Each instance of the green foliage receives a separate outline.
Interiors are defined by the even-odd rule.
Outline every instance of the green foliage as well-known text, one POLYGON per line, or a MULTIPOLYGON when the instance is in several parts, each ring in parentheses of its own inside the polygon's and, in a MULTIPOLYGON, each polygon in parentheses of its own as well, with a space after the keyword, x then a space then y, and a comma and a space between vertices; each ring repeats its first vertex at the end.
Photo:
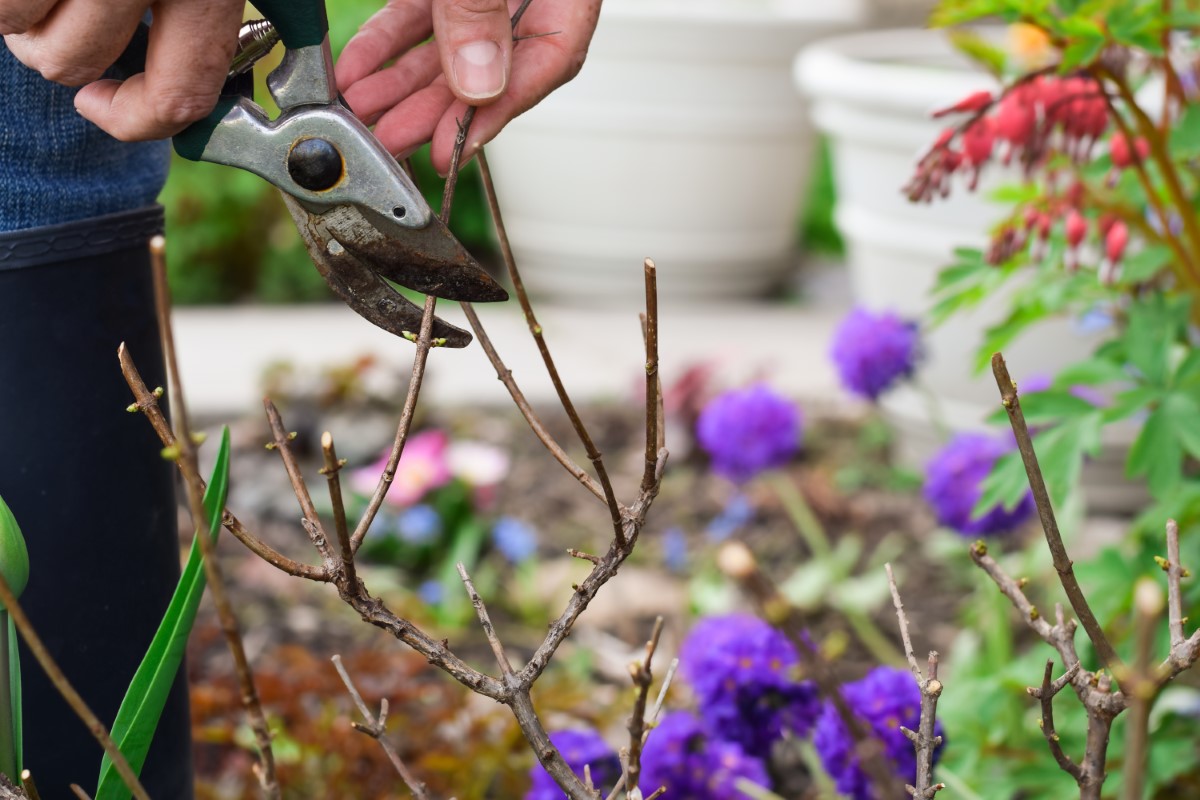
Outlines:
MULTIPOLYGON (((175 591, 157 631, 130 684, 112 727, 111 736, 135 772, 140 773, 168 696, 184 656, 188 640, 206 584, 203 568, 203 557, 198 538, 202 533, 197 529, 188 558, 175 591)), ((204 498, 204 511, 209 522, 208 534, 215 544, 219 532, 228 489, 230 436, 228 428, 223 431, 220 447, 204 498)), ((125 800, 132 795, 106 754, 102 760, 95 800, 125 800)))

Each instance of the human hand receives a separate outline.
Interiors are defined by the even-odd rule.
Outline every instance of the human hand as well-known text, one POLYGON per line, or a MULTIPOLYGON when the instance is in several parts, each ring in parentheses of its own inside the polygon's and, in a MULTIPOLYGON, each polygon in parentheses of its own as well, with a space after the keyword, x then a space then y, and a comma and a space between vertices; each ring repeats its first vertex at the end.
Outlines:
POLYGON ((211 112, 218 99, 235 50, 244 0, 5 0, 0 0, 0 33, 15 57, 48 79, 69 86, 82 86, 75 99, 77 112, 120 140, 133 141, 170 137, 211 112), (154 19, 150 32, 145 72, 123 81, 97 80, 121 55, 147 10, 153 7, 154 19))
POLYGON ((510 16, 520 5, 519 0, 389 0, 387 6, 368 20, 346 46, 336 66, 338 86, 353 111, 368 124, 375 124, 375 134, 389 151, 403 157, 430 140, 433 163, 440 174, 448 172, 459 123, 470 104, 478 107, 464 150, 465 161, 509 122, 575 76, 581 67, 599 15, 601 0, 532 0, 520 23, 521 32, 549 35, 528 39, 513 47, 510 16), (435 41, 422 44, 433 33, 435 41))

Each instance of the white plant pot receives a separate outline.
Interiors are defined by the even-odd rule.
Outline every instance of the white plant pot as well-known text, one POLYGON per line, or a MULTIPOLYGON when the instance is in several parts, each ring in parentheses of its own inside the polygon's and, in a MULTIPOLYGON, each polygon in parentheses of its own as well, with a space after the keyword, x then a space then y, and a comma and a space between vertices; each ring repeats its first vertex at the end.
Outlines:
POLYGON ((858 22, 863 0, 607 0, 582 74, 509 125, 487 149, 508 231, 527 286, 539 295, 586 303, 639 301, 643 295, 642 259, 656 259, 662 300, 759 296, 786 279, 795 262, 794 235, 814 145, 804 109, 791 84, 790 63, 804 44, 858 22))
MULTIPOLYGON (((951 200, 912 204, 900 189, 911 178, 918 156, 927 149, 947 123, 929 118, 932 110, 950 105, 977 90, 997 88, 993 78, 971 67, 939 31, 901 29, 851 35, 820 42, 803 52, 794 64, 797 87, 811 101, 814 124, 830 138, 838 200, 836 222, 845 239, 852 287, 856 302, 873 309, 892 309, 910 318, 923 319, 932 305, 930 290, 940 269, 951 263, 953 247, 987 247, 989 228, 1004 214, 1004 207, 986 201, 987 188, 1012 179, 991 168, 978 192, 970 193, 964 183, 955 184, 951 200)), ((1008 304, 1002 291, 971 312, 961 313, 925 335, 926 355, 915 383, 887 394, 882 405, 897 426, 900 461, 921 467, 939 445, 938 427, 959 430, 984 427, 984 418, 998 407, 998 392, 990 370, 973 376, 975 356, 986 328, 1002 319, 1008 304)), ((1098 339, 1079 332, 1070 321, 1055 319, 1037 326, 1004 350, 1008 365, 1017 382, 1037 375, 1052 376, 1062 367, 1089 354, 1098 339)), ((1123 509, 1145 496, 1120 478, 1121 447, 1092 465, 1091 477, 1108 486, 1103 493, 1089 492, 1104 508, 1123 509)))

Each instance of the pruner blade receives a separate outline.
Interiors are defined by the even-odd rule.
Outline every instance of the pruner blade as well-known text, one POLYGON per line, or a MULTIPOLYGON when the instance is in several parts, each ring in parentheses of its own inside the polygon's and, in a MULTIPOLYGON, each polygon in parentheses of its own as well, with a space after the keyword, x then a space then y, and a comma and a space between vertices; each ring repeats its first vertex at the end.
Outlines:
MULTIPOLYGON (((285 204, 294 220, 315 267, 335 293, 356 313, 378 327, 397 336, 411 336, 420 331, 424 310, 398 292, 383 279, 375 261, 365 261, 341 242, 330 225, 330 214, 312 214, 287 192, 281 192, 285 204)), ((464 348, 473 340, 470 333, 435 317, 433 321, 432 337, 446 347, 464 348)), ((344 220, 343 216, 335 216, 332 221, 344 220)))

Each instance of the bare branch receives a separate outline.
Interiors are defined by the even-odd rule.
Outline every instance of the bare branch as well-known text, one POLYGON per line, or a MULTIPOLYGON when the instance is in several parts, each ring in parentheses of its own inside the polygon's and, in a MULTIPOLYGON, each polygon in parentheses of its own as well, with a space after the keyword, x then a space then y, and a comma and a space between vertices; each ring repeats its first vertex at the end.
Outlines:
POLYGON ((608 506, 617 544, 624 548, 624 533, 622 521, 622 510, 617 500, 600 452, 595 445, 564 385, 544 337, 542 327, 537 320, 511 250, 497 200, 485 152, 481 149, 478 155, 485 192, 501 246, 501 250, 515 293, 526 319, 527 324, 561 404, 596 471, 597 478, 603 490, 603 495, 608 506))
POLYGON ((459 561, 456 566, 490 646, 503 675, 506 684, 512 687, 514 676, 513 670, 502 643, 496 633, 485 604, 475 587, 463 563, 459 561))
POLYGON ((274 438, 271 447, 279 453, 291 482, 293 492, 299 503, 305 523, 304 527, 313 545, 318 550, 327 567, 336 561, 304 478, 298 461, 291 449, 291 442, 294 437, 284 426, 280 413, 270 398, 264 398, 263 403, 267 418, 274 438))
POLYGON ((416 800, 429 800, 430 796, 426 786, 412 775, 394 747, 386 737, 387 700, 383 699, 378 717, 373 714, 356 688, 339 655, 334 655, 331 659, 338 673, 367 724, 363 725, 354 724, 355 729, 376 740, 385 753, 395 769, 416 800))
POLYGON ((659 371, 658 334, 658 302, 656 268, 652 259, 646 259, 644 264, 646 305, 645 321, 646 383, 645 389, 646 399, 645 423, 646 429, 645 463, 641 489, 646 490, 653 484, 658 452, 663 446, 663 430, 661 426, 661 409, 662 397, 659 371))
POLYGON ((1002 354, 997 353, 992 356, 992 367, 1003 405, 1008 415, 1027 473, 1045 536, 1059 579, 1075 613, 1092 643, 1103 665, 1116 674, 1124 665, 1108 640, 1087 601, 1073 571, 1073 567, 1064 545, 1021 407, 1016 385, 1009 373, 1002 354))
POLYGON ((663 627, 663 617, 659 616, 656 620, 650 639, 646 642, 644 659, 640 662, 635 662, 630 665, 630 675, 636 689, 634 706, 627 725, 630 741, 626 763, 627 785, 637 789, 641 770, 641 756, 645 730, 645 715, 648 696, 653 682, 652 661, 657 648, 663 627))

